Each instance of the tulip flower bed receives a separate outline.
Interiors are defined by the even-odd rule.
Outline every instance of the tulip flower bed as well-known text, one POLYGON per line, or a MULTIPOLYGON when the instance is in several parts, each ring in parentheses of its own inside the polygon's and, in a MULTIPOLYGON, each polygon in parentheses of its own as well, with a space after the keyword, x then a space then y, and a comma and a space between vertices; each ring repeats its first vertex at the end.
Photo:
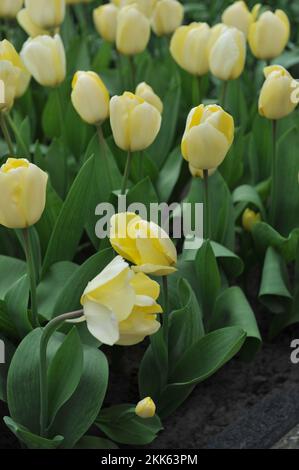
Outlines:
POLYGON ((223 428, 218 415, 225 415, 225 425, 232 424, 240 410, 261 398, 255 390, 256 370, 274 389, 282 374, 287 384, 297 383, 288 343, 298 335, 299 312, 299 131, 298 38, 299 9, 296 1, 277 0, 256 6, 255 2, 151 0, 78 1, 74 0, 0 0, 1 37, 0 51, 0 387, 4 424, 14 440, 11 446, 33 449, 116 449, 120 446, 159 446, 159 440, 176 448, 182 428, 189 439, 199 421, 202 433, 196 443, 184 442, 186 448, 207 445, 210 438, 223 428), (242 378, 238 386, 220 390, 226 375, 242 378), (214 404, 205 399, 205 410, 196 405, 196 393, 214 397, 214 404), (271 364, 283 356, 282 372, 271 364), (189 405, 193 415, 183 424, 189 405))

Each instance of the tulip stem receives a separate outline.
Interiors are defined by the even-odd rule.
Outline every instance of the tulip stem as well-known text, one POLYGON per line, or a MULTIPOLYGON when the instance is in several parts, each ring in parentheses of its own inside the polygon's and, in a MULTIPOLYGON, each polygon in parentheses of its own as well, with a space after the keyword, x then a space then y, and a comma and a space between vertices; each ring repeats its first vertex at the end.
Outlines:
POLYGON ((80 318, 83 314, 83 310, 76 311, 63 314, 54 318, 43 328, 40 343, 40 363, 39 368, 40 390, 40 433, 41 437, 46 437, 47 433, 48 419, 48 394, 47 371, 47 347, 50 339, 52 335, 63 322, 67 320, 80 318))
POLYGON ((31 309, 33 321, 33 326, 36 327, 40 326, 38 316, 37 300, 36 287, 36 276, 34 263, 32 246, 30 234, 28 228, 23 229, 24 245, 25 253, 26 257, 27 265, 28 276, 30 284, 30 295, 31 309))
POLYGON ((163 320, 163 330, 165 342, 167 345, 168 341, 168 332, 169 320, 169 316, 168 307, 169 309, 168 300, 168 281, 167 276, 162 276, 163 290, 163 296, 164 312, 162 316, 163 320))
POLYGON ((14 149, 13 145, 8 128, 6 122, 5 116, 3 112, 1 112, 0 115, 0 126, 5 140, 10 154, 12 155, 10 156, 14 156, 14 149))
POLYGON ((15 136, 23 150, 24 154, 29 161, 31 160, 31 156, 30 151, 27 147, 18 129, 13 120, 9 114, 7 114, 7 120, 10 127, 15 136))
POLYGON ((272 173, 271 192, 271 196, 270 201, 271 205, 270 212, 270 219, 273 223, 274 215, 274 197, 275 193, 276 171, 276 161, 277 147, 276 143, 277 137, 277 122, 276 120, 272 120, 272 173))
POLYGON ((133 94, 135 90, 136 69, 135 71, 135 68, 134 57, 130 55, 129 58, 130 67, 131 73, 131 87, 133 94))
POLYGON ((201 104, 201 77, 199 76, 194 75, 193 78, 192 95, 193 95, 192 99, 193 103, 193 106, 199 106, 197 105, 201 104))
POLYGON ((227 91, 228 83, 227 81, 223 81, 221 92, 220 104, 224 109, 226 106, 226 101, 227 91))
POLYGON ((211 235, 210 216, 209 197, 209 188, 208 184, 209 180, 209 174, 208 170, 203 170, 204 178, 204 210, 205 214, 204 223, 204 236, 206 240, 210 239, 211 235))
POLYGON ((126 193, 127 185, 130 173, 130 170, 132 158, 132 152, 129 150, 127 154, 127 159, 124 173, 122 183, 121 191, 121 195, 125 195, 126 193))

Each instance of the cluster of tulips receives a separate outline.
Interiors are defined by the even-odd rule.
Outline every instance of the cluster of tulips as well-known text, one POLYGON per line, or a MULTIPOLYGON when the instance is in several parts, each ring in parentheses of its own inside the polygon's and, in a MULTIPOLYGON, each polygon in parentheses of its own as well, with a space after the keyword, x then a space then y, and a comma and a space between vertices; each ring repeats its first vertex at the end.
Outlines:
MULTIPOLYGON (((165 36, 170 55, 179 67, 194 77, 200 91, 200 78, 210 73, 220 82, 219 100, 203 104, 204 96, 197 95, 198 100, 188 114, 183 135, 180 139, 182 156, 188 163, 192 177, 203 179, 205 188, 205 241, 212 238, 210 223, 209 179, 224 161, 233 145, 235 134, 234 117, 226 111, 227 95, 227 82, 240 78, 245 68, 247 53, 247 41, 254 58, 268 63, 264 69, 265 80, 260 92, 258 109, 261 116, 273 122, 273 140, 274 144, 272 172, 274 178, 276 153, 276 122, 294 112, 297 105, 299 85, 285 68, 275 64, 275 59, 284 51, 290 36, 290 24, 287 15, 281 9, 273 12, 257 4, 251 12, 243 1, 236 1, 223 12, 221 23, 211 26, 206 23, 194 22, 184 25, 184 6, 177 0, 115 0, 93 9, 94 26, 101 38, 115 48, 115 56, 126 56, 132 68, 132 85, 119 96, 111 94, 103 76, 91 70, 77 70, 72 79, 68 97, 77 113, 86 124, 95 127, 102 147, 106 149, 105 126, 110 122, 114 144, 128 155, 120 188, 113 188, 123 195, 129 190, 133 153, 146 151, 153 144, 160 132, 163 121, 164 102, 156 91, 145 80, 137 84, 134 71, 136 55, 145 51, 149 45, 152 31, 158 37, 165 36)), ((107 345, 131 346, 140 343, 148 336, 155 337, 163 325, 164 342, 168 342, 169 324, 167 277, 177 271, 177 248, 170 238, 159 226, 131 212, 118 213, 110 219, 110 243, 117 255, 87 285, 81 286, 81 309, 53 317, 46 325, 40 314, 37 298, 37 281, 34 266, 35 255, 30 230, 42 218, 47 202, 48 174, 32 162, 30 152, 27 158, 18 158, 11 137, 14 125, 10 115, 16 101, 27 92, 32 77, 40 86, 58 89, 67 79, 67 57, 60 31, 66 12, 67 4, 90 3, 76 0, 0 0, 0 18, 15 18, 29 37, 18 54, 12 42, 5 39, 0 42, 0 79, 4 85, 4 100, 0 102, 1 129, 7 145, 9 157, 0 169, 0 224, 21 234, 27 262, 30 291, 31 327, 41 329, 39 378, 40 392, 40 435, 46 439, 49 420, 47 350, 51 337, 66 322, 75 324, 84 322, 92 336, 100 343, 107 345), (160 284, 163 284, 164 302, 160 306, 160 284), (159 283, 153 276, 161 277, 159 283)), ((143 398, 136 408, 137 417, 153 418, 157 407, 150 397, 143 398)), ((243 226, 249 232, 262 216, 247 208, 243 214, 243 226)))

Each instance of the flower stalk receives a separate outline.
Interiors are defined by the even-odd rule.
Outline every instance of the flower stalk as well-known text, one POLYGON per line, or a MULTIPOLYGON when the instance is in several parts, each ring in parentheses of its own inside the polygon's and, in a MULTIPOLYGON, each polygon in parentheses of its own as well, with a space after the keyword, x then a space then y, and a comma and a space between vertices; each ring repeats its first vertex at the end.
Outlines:
POLYGON ((37 298, 36 285, 36 276, 33 256, 33 252, 30 234, 29 232, 29 228, 23 228, 24 247, 27 264, 27 268, 30 285, 30 295, 31 309, 33 322, 33 326, 36 327, 40 326, 38 316, 37 298))

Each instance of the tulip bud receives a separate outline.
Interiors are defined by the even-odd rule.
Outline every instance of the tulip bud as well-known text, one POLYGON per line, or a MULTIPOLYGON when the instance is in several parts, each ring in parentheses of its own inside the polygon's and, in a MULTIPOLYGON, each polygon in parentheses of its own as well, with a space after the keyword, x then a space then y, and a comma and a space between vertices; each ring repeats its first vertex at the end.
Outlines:
POLYGON ((96 125, 99 124, 109 116, 109 103, 110 97, 108 91, 100 77, 94 72, 86 72, 78 71, 74 76, 72 83, 72 90, 71 99, 74 107, 82 119, 88 123, 96 125))
POLYGON ((135 94, 141 98, 145 101, 153 106, 162 114, 163 110, 163 104, 161 100, 158 95, 155 94, 153 90, 146 82, 143 82, 138 85, 136 89, 135 94))
POLYGON ((0 18, 15 18, 18 12, 22 7, 23 4, 23 0, 1 0, 0 3, 0 18))
POLYGON ((246 37, 248 36, 250 26, 254 22, 257 11, 257 5, 251 13, 244 1, 236 1, 226 9, 223 13, 222 17, 222 21, 225 25, 230 26, 236 27, 238 29, 243 32, 246 37))
POLYGON ((105 40, 109 42, 115 42, 116 38, 117 18, 119 9, 115 5, 111 4, 106 4, 96 8, 93 12, 93 18, 96 29, 100 36, 105 40))
POLYGON ((179 66, 191 74, 200 76, 204 75, 209 71, 208 54, 208 47, 207 47, 210 36, 210 27, 205 23, 196 23, 194 22, 187 26, 182 26, 177 29, 172 37, 170 45, 170 51, 172 56, 179 66))
POLYGON ((261 222, 261 214, 253 211, 248 208, 244 211, 242 218, 242 223, 243 227, 246 231, 251 232, 253 227, 256 223, 261 222))
MULTIPOLYGON (((204 173, 202 169, 195 168, 190 162, 189 165, 189 170, 192 176, 198 178, 204 179, 204 173)), ((208 175, 210 176, 216 172, 217 168, 213 168, 209 170, 208 171, 208 175)))
POLYGON ((168 35, 174 32, 181 24, 183 20, 184 14, 184 8, 178 1, 174 0, 160 0, 157 4, 153 12, 152 19, 152 27, 155 34, 159 36, 168 35))
POLYGON ((16 96, 16 92, 20 75, 20 69, 14 66, 10 61, 4 60, 0 60, 0 79, 2 83, 1 92, 0 108, 0 112, 4 112, 8 111, 12 108, 16 96))
POLYGON ((55 87, 64 81, 66 73, 66 60, 64 47, 61 39, 59 35, 55 35, 54 38, 44 35, 32 39, 28 39, 23 46, 21 53, 21 57, 27 68, 38 83, 43 86, 55 87))
POLYGON ((5 60, 11 62, 13 66, 17 67, 19 70, 19 77, 17 81, 16 88, 15 97, 19 97, 23 95, 27 89, 31 78, 29 73, 23 63, 20 57, 11 43, 5 39, 0 42, 0 61, 5 60))
POLYGON ((277 120, 287 116, 294 111, 298 103, 298 99, 293 99, 293 95, 298 94, 299 87, 299 83, 295 81, 286 69, 279 65, 275 65, 264 68, 264 74, 266 78, 260 94, 259 103, 259 111, 260 115, 272 120, 277 120))
POLYGON ((259 59, 270 60, 279 56, 284 50, 288 42, 290 34, 290 24, 287 15, 281 10, 276 10, 275 13, 267 11, 261 14, 257 21, 250 26, 248 39, 251 50, 254 56, 259 59))
POLYGON ((224 81, 237 79, 240 76, 244 69, 246 57, 246 42, 244 34, 238 29, 231 27, 217 27, 217 32, 215 37, 212 32, 212 39, 209 43, 209 64, 211 72, 214 76, 224 81))
POLYGON ((154 417, 156 412, 156 406, 153 400, 149 397, 148 397, 138 402, 138 403, 135 409, 135 414, 141 418, 145 419, 154 417))
POLYGON ((114 139, 116 143, 122 150, 129 151, 135 151, 144 150, 152 144, 156 137, 160 129, 161 123, 161 114, 155 107, 148 103, 143 99, 129 92, 125 92, 122 96, 114 96, 110 102, 110 121, 114 139))
POLYGON ((114 250, 136 265, 131 268, 136 272, 141 272, 154 275, 162 276, 170 274, 176 271, 175 265, 177 261, 177 255, 176 248, 166 232, 161 228, 152 222, 148 222, 134 213, 119 213, 112 217, 110 221, 110 242, 114 250))
POLYGON ((104 344, 134 345, 142 341, 147 336, 155 333, 160 329, 160 324, 156 318, 156 314, 163 312, 160 306, 156 301, 160 292, 160 285, 142 273, 135 274, 121 256, 117 256, 105 269, 88 284, 81 298, 87 327, 91 334, 104 344))
POLYGON ((25 7, 33 23, 34 23, 40 28, 49 30, 57 27, 61 25, 64 20, 65 12, 65 0, 25 0, 25 7))
POLYGON ((48 175, 35 165, 24 159, 8 158, 7 162, 0 167, 0 189, 1 193, 0 206, 0 224, 8 228, 26 228, 36 223, 40 218, 45 208, 46 196, 46 190, 48 175))
POLYGON ((183 136, 181 148, 183 157, 196 169, 208 170, 217 168, 223 161, 232 144, 234 137, 234 121, 231 115, 225 112, 220 106, 214 105, 207 106, 201 105, 190 111, 188 116, 184 135, 183 136))
MULTIPOLYGON (((155 6, 156 5, 158 0, 118 0, 118 6, 122 7, 130 5, 135 4, 142 13, 149 18, 151 17, 155 6)), ((116 1, 114 0, 113 3, 117 4, 117 0, 116 1)))
POLYGON ((43 29, 36 25, 32 20, 28 13, 27 9, 24 8, 19 11, 17 15, 17 20, 19 24, 24 30, 31 38, 34 38, 38 36, 47 35, 48 31, 45 29, 43 29))
POLYGON ((150 23, 146 16, 134 5, 130 6, 127 6, 121 9, 118 14, 116 40, 116 47, 119 52, 125 55, 134 55, 143 52, 146 48, 150 38, 150 23))

